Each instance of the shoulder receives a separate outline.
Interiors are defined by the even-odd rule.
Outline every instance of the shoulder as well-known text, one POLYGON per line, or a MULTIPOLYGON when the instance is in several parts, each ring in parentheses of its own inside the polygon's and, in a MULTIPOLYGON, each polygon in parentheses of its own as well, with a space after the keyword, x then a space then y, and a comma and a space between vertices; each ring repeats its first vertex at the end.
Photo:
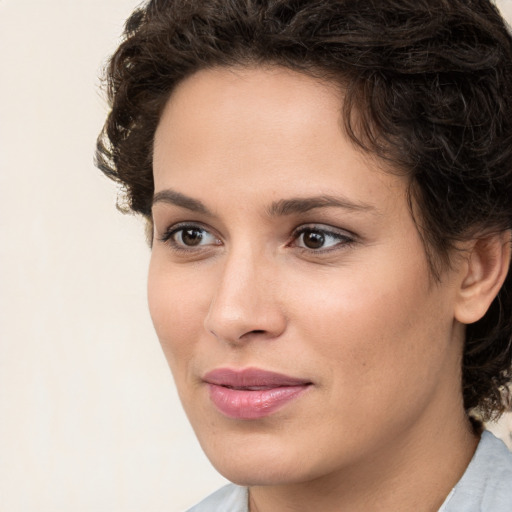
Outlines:
POLYGON ((228 484, 215 492, 187 511, 188 512, 248 512, 248 492, 246 488, 234 485, 235 484, 228 484))
POLYGON ((465 473, 452 492, 439 512, 453 512, 463 510, 467 512, 510 512, 512 508, 512 455, 503 442, 494 437, 490 432, 485 431, 474 455, 465 473))

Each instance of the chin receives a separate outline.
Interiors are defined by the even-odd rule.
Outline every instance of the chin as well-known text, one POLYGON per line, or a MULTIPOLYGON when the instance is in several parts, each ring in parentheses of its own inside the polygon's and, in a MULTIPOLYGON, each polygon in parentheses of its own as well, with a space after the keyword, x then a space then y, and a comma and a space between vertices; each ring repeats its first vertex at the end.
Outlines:
POLYGON ((303 457, 297 449, 297 445, 290 444, 255 433, 250 440, 247 436, 228 435, 219 435, 223 440, 217 438, 200 440, 202 447, 210 461, 217 471, 228 480, 241 486, 280 485, 303 482, 315 477, 313 469, 314 462, 303 457))
POLYGON ((272 459, 260 460, 256 462, 249 460, 239 461, 241 460, 224 461, 218 464, 212 462, 216 470, 223 476, 230 481, 241 486, 256 486, 279 485, 284 485, 303 482, 308 479, 305 475, 296 474, 297 470, 297 466, 287 467, 287 465, 272 459))

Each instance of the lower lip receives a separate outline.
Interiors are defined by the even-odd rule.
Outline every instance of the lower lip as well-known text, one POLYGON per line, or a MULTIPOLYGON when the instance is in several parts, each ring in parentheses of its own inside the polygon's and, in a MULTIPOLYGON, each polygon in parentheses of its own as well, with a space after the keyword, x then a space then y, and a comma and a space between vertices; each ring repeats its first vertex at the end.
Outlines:
POLYGON ((286 386, 259 390, 242 390, 229 388, 222 386, 208 383, 210 398, 218 410, 226 416, 237 419, 256 419, 268 416, 284 406, 304 393, 309 387, 309 385, 286 386))

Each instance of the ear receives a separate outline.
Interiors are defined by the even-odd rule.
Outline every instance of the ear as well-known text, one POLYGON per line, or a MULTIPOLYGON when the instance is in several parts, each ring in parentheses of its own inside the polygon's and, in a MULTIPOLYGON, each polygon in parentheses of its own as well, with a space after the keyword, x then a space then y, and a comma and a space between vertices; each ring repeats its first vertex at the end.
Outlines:
POLYGON ((459 288, 455 312, 455 317, 460 323, 468 324, 478 321, 484 316, 503 284, 509 269, 511 256, 511 231, 507 230, 472 240, 469 244, 467 258, 461 268, 462 274, 462 280, 459 288))

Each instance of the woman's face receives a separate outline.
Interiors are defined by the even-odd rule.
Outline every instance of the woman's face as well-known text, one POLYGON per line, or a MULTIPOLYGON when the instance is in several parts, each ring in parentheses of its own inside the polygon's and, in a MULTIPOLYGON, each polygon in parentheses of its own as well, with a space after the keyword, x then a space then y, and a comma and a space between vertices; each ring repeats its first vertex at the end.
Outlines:
POLYGON ((244 484, 304 482, 378 460, 419 439, 428 439, 455 409, 462 410, 460 384, 461 326, 453 318, 459 276, 456 270, 446 271, 440 284, 430 278, 424 249, 408 207, 406 179, 383 171, 376 162, 356 149, 343 133, 340 121, 342 95, 328 84, 282 68, 205 70, 191 76, 176 89, 167 105, 157 130, 154 151, 155 195, 153 209, 155 232, 149 276, 149 305, 154 325, 175 379, 182 403, 202 446, 212 463, 229 479, 244 484))

